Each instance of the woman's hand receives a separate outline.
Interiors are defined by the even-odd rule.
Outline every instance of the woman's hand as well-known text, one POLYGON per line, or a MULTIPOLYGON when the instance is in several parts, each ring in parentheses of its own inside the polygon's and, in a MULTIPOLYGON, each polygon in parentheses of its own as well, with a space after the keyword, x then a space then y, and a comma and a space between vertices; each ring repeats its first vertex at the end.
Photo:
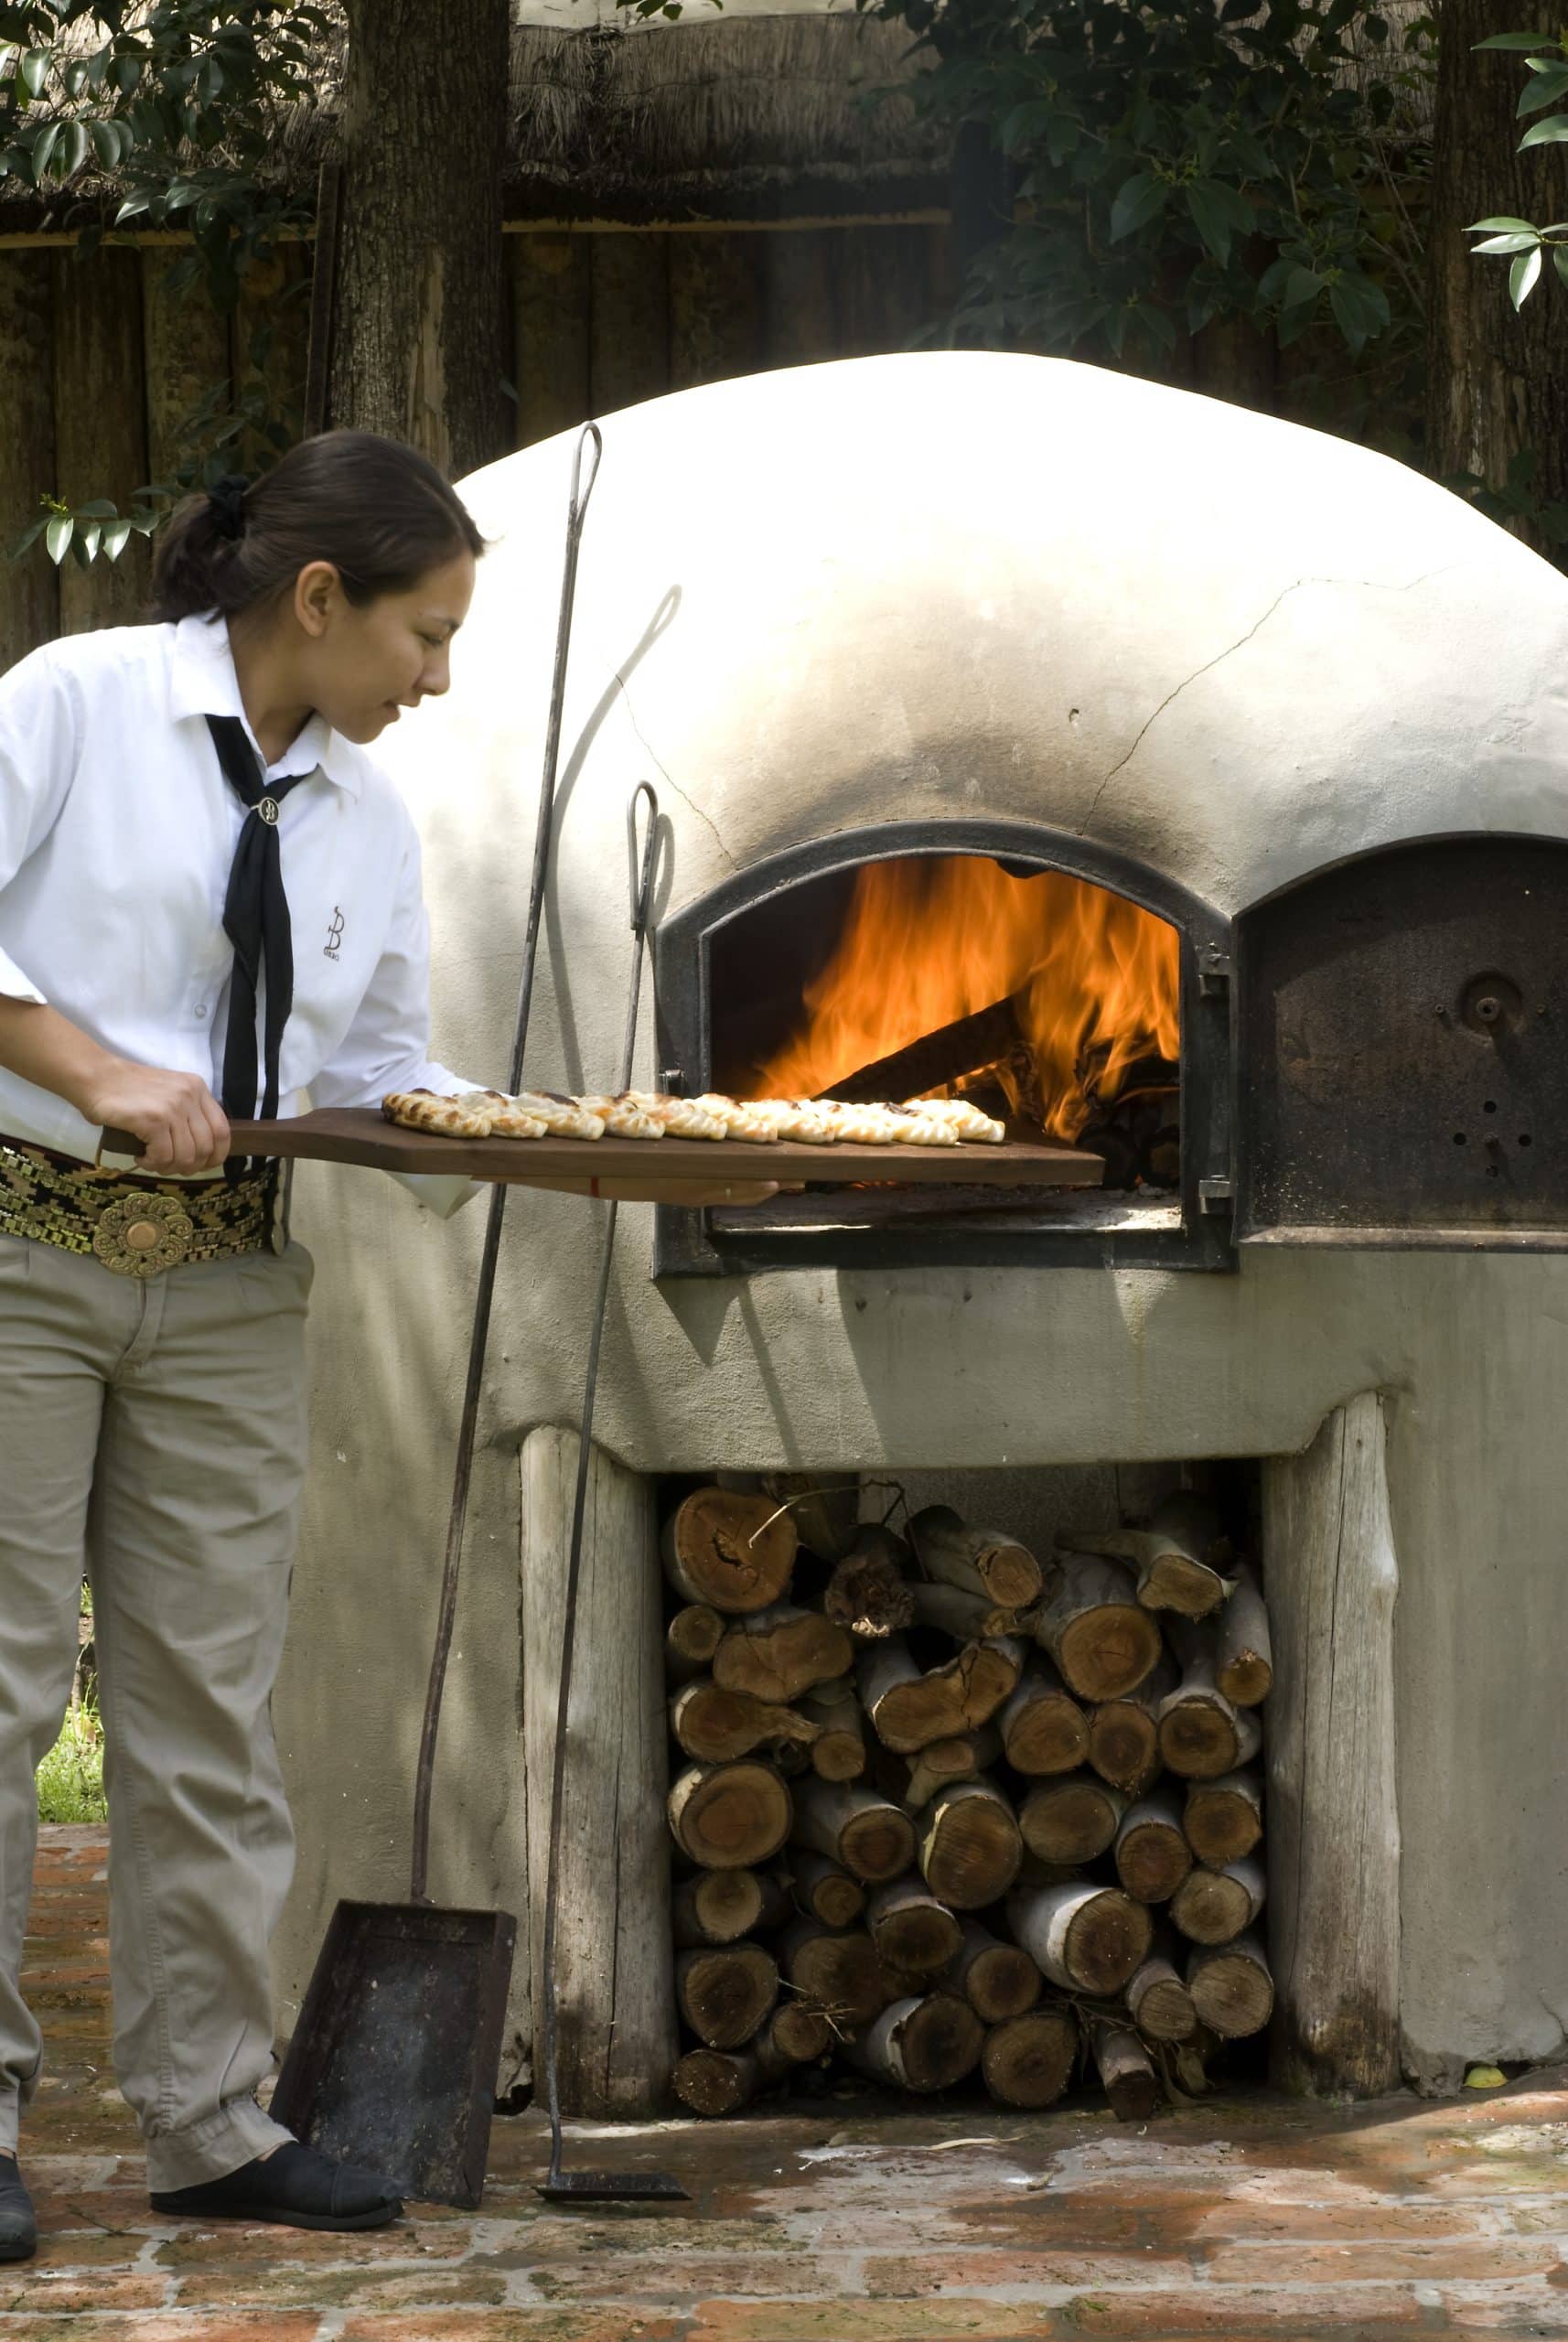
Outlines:
POLYGON ((128 1131, 143 1143, 137 1166, 151 1171, 187 1174, 220 1168, 230 1152, 230 1128, 226 1116, 204 1082, 197 1076, 139 1066, 128 1060, 109 1058, 102 1071, 70 1100, 90 1123, 128 1131))
POLYGON ((199 1077, 142 1066, 109 1051, 48 1004, 7 995, 0 997, 0 1065, 66 1101, 91 1124, 126 1130, 143 1142, 142 1166, 150 1171, 191 1173, 219 1168, 230 1151, 229 1125, 221 1109, 199 1077))

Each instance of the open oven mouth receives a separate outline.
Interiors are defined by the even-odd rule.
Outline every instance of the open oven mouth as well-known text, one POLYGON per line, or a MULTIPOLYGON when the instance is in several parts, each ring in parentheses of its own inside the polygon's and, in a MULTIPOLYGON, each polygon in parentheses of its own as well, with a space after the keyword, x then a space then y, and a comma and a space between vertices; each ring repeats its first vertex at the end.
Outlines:
POLYGON ((1228 1266, 1225 1222, 1213 1211, 1217 1117, 1224 1114, 1228 950, 1222 929, 1203 908, 1131 863, 1007 824, 899 826, 829 840, 762 866, 667 925, 659 940, 661 1059, 670 1086, 716 1090, 738 1098, 835 1099, 854 1104, 961 1098, 1003 1125, 1009 1142, 1060 1155, 1061 1184, 1000 1185, 971 1147, 935 1183, 835 1177, 827 1148, 821 1178, 761 1205, 660 1217, 660 1273, 961 1262, 1187 1259, 1192 1265, 1228 1266))

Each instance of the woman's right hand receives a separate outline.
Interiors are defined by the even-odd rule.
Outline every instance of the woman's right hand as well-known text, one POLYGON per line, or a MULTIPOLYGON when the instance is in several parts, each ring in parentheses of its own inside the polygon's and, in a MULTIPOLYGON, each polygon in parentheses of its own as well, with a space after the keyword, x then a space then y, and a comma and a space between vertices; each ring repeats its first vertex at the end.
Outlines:
POLYGON ((143 1143, 137 1166, 149 1171, 188 1174, 220 1168, 230 1153, 230 1128, 226 1115, 204 1082, 197 1076, 140 1066, 128 1060, 110 1058, 71 1101, 90 1123, 129 1132, 143 1143))

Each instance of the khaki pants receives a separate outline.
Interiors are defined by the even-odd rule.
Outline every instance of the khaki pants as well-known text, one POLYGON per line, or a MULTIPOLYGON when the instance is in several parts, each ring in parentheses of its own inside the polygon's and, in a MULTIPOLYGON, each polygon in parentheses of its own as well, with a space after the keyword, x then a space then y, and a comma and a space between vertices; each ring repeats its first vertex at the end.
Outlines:
POLYGON ((224 2175, 286 2135, 257 2106, 252 2093, 272 2067, 273 2019, 267 1948, 290 1877, 294 1848, 271 1728, 269 1704, 282 1649, 306 1441, 304 1327, 312 1263, 302 1247, 177 1268, 143 1281, 44 1244, 0 1235, 0 2144, 16 2144, 17 2116, 38 2082, 41 2038, 16 1986, 36 1837, 35 1767, 55 1739, 70 1692, 83 1564, 91 1578, 110 1800, 110 1945, 117 2078, 146 2138, 149 2187, 168 2190, 224 2175))

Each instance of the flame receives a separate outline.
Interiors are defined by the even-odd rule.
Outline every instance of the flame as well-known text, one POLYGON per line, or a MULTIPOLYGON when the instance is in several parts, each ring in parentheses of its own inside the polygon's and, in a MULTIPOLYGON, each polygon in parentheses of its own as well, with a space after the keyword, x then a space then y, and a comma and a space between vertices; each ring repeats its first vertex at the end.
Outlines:
MULTIPOLYGON (((806 1024, 763 1069, 751 1095, 809 1097, 943 1026, 1011 997, 1033 1057, 1049 1133, 1070 1141, 1084 1127, 1096 1104, 1114 1098, 1128 1068, 1141 1058, 1178 1058, 1178 937, 1172 925, 1092 882, 1056 872, 1013 877, 987 856, 960 855, 901 857, 862 866, 834 957, 805 992, 806 1024)), ((1017 1084, 997 1069, 1015 1107, 1017 1084)))

